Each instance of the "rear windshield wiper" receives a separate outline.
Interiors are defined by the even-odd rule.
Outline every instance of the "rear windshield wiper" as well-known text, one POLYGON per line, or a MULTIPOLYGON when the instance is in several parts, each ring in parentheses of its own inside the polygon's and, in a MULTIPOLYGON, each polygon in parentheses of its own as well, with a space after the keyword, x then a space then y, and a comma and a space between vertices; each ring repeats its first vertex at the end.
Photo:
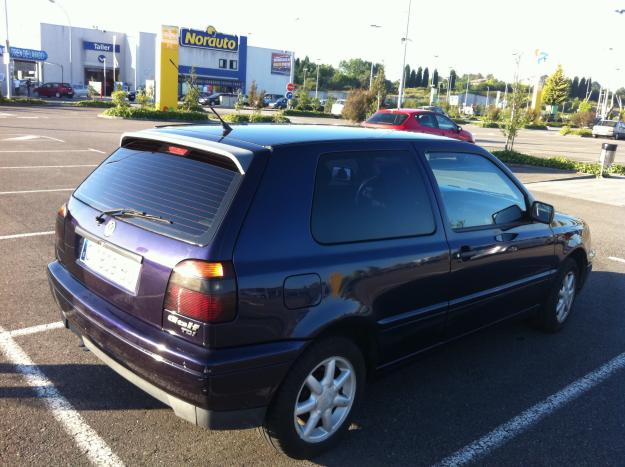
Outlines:
POLYGON ((104 211, 95 218, 99 225, 105 221, 104 216, 106 215, 116 217, 137 217, 170 224, 173 224, 173 221, 164 218, 160 216, 155 215, 140 211, 132 209, 117 208, 119 209, 112 209, 104 211))

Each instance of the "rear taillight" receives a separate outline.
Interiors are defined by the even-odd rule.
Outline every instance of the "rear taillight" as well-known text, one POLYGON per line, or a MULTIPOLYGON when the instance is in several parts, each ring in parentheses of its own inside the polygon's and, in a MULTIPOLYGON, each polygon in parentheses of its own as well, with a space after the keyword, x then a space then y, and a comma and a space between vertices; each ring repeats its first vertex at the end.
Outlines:
POLYGON ((56 256, 59 261, 61 260, 60 253, 64 251, 65 222, 67 215, 67 203, 64 203, 57 211, 56 221, 55 226, 55 246, 56 256))
POLYGON ((170 278, 164 302, 164 311, 173 313, 205 323, 216 323, 230 321, 236 316, 236 282, 233 268, 230 263, 210 262, 195 260, 185 260, 175 267, 170 278))

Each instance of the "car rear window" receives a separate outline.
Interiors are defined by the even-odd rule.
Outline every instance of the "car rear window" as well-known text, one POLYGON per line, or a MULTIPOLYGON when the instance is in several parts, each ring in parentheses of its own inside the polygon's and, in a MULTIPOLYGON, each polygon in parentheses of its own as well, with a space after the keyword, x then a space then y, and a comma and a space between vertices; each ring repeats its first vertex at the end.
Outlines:
POLYGON ((408 115, 404 114, 380 112, 375 114, 366 121, 369 123, 376 124, 399 125, 403 123, 407 119, 408 115))
POLYGON ((146 146, 133 145, 118 149, 97 168, 73 193, 76 198, 101 211, 115 209, 132 209, 163 217, 174 222, 170 224, 140 218, 126 217, 124 221, 155 232, 196 244, 205 244, 210 241, 218 223, 225 213, 242 177, 218 156, 191 149, 184 156, 166 152, 170 146, 161 142, 146 146))

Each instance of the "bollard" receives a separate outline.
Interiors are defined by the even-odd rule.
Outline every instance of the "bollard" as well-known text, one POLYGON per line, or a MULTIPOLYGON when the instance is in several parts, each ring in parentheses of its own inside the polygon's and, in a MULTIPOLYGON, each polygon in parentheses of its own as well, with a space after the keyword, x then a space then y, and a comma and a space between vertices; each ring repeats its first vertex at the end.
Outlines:
POLYGON ((601 179, 603 176, 603 172, 608 169, 614 163, 615 155, 618 145, 610 143, 602 143, 602 149, 600 154, 599 161, 601 168, 599 176, 601 179))

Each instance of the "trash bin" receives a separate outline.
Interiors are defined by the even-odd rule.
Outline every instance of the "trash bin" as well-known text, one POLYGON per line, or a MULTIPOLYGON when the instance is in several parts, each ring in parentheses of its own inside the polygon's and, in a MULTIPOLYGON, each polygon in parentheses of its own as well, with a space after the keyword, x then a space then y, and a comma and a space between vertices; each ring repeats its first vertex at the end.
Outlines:
POLYGON ((602 167, 602 171, 606 170, 614 163, 615 155, 618 145, 610 143, 603 143, 601 153, 599 158, 599 162, 602 167))

